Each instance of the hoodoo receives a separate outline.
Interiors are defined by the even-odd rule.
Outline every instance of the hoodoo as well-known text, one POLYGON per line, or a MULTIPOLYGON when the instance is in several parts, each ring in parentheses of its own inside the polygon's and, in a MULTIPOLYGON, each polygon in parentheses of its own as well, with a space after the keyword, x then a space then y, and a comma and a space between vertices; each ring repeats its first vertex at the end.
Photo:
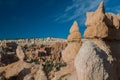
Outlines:
POLYGON ((62 54, 62 57, 65 62, 69 62, 69 61, 73 60, 78 52, 79 49, 81 45, 81 33, 79 31, 78 23, 75 21, 71 27, 70 30, 70 36, 69 34, 67 41, 68 39, 68 45, 65 49, 62 54))
POLYGON ((79 27, 77 21, 75 21, 70 29, 70 35, 69 35, 67 40, 69 41, 67 42, 80 42, 81 40, 81 33, 79 31, 79 27))

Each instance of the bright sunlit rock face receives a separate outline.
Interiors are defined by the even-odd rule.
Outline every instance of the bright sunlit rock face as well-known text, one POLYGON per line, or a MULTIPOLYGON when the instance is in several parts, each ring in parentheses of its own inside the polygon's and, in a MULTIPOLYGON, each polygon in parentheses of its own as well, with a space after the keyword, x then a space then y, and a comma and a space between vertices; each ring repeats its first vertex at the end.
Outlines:
POLYGON ((80 42, 82 37, 80 32, 79 31, 79 27, 77 21, 74 21, 73 25, 71 27, 69 32, 71 33, 68 35, 68 40, 67 38, 68 42, 80 42))
POLYGON ((101 2, 98 8, 95 12, 87 12, 87 17, 86 24, 87 28, 84 33, 84 37, 87 38, 100 38, 104 39, 103 38, 107 39, 111 39, 114 40, 112 39, 120 40, 120 34, 119 36, 120 30, 119 32, 120 22, 119 15, 116 15, 112 13, 106 13, 104 9, 104 2, 101 2))

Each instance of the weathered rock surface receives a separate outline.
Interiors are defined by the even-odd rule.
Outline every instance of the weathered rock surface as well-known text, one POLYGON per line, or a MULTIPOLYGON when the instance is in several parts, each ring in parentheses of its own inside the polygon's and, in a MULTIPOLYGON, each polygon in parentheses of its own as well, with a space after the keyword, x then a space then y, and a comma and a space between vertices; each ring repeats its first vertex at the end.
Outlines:
POLYGON ((82 37, 80 32, 79 31, 78 23, 75 21, 70 29, 70 35, 69 35, 67 40, 69 41, 67 42, 80 42, 81 41, 81 37, 82 37))
MULTIPOLYGON (((34 73, 34 79, 37 80, 47 80, 47 78, 45 74, 42 69, 42 67, 38 67, 40 68, 36 69, 37 70, 35 75, 34 73)), ((25 78, 25 80, 26 80, 26 79, 25 78)))
POLYGON ((68 62, 73 61, 77 54, 80 48, 81 44, 82 43, 78 43, 72 42, 74 43, 68 43, 68 45, 65 49, 62 54, 62 57, 63 61, 68 62))
POLYGON ((3 75, 6 77, 4 78, 8 78, 9 80, 9 78, 19 74, 24 68, 30 68, 31 66, 32 65, 23 61, 24 57, 24 54, 20 46, 18 46, 16 50, 16 52, 17 56, 20 60, 11 64, 8 65, 1 69, 3 70, 1 72, 5 73, 3 75))
POLYGON ((30 68, 32 66, 30 64, 23 61, 20 61, 13 63, 7 66, 3 69, 4 71, 3 72, 5 77, 8 78, 18 75, 24 68, 30 68))
POLYGON ((114 40, 112 39, 120 40, 120 27, 119 29, 120 25, 120 19, 119 15, 116 15, 112 13, 105 13, 104 7, 104 3, 102 1, 98 8, 95 12, 88 12, 87 14, 87 18, 86 23, 87 29, 85 30, 84 37, 89 39, 90 37, 90 39, 93 38, 102 38, 109 39, 114 40))
POLYGON ((77 80, 77 77, 74 65, 73 66, 74 62, 75 61, 70 61, 72 62, 67 63, 67 66, 62 68, 61 70, 55 73, 55 77, 51 80, 67 80, 65 79, 70 80, 77 80))
POLYGON ((73 64, 75 63, 73 63, 76 56, 78 52, 81 45, 81 34, 80 34, 78 25, 76 21, 75 21, 70 29, 70 35, 68 37, 68 44, 64 51, 62 53, 62 58, 65 63, 66 61, 67 66, 62 68, 61 70, 55 73, 55 76, 53 80, 57 80, 61 79, 62 80, 67 80, 65 79, 69 80, 73 80, 71 79, 77 80, 76 72, 74 67, 73 64))
POLYGON ((24 59, 25 56, 21 47, 19 45, 16 50, 17 57, 19 58, 19 61, 9 64, 8 65, 4 67, 0 67, 0 74, 3 74, 1 75, 8 79, 10 79, 15 76, 17 77, 17 80, 47 80, 47 78, 44 72, 43 73, 43 69, 41 65, 36 65, 25 62, 24 59))
POLYGON ((19 60, 24 60, 25 55, 24 54, 22 49, 19 45, 16 50, 17 58, 18 56, 19 60))
POLYGON ((112 65, 112 69, 110 69, 114 71, 111 71, 115 74, 111 76, 113 76, 116 75, 118 80, 120 79, 120 59, 119 61, 120 57, 119 54, 120 50, 118 49, 120 46, 119 47, 120 43, 120 40, 119 42, 120 38, 120 14, 114 15, 116 14, 110 13, 105 13, 104 8, 104 4, 102 1, 100 5, 98 8, 95 12, 88 12, 87 15, 87 19, 86 23, 87 29, 86 29, 84 34, 85 38, 90 39, 92 39, 94 43, 95 44, 101 49, 106 52, 106 53, 108 57, 108 59, 107 59, 110 63, 112 65), (99 40, 99 39, 103 39, 104 40, 99 40))
POLYGON ((45 74, 42 69, 42 66, 40 65, 35 65, 31 67, 30 72, 26 75, 24 77, 25 72, 24 74, 25 71, 24 71, 21 73, 19 74, 22 75, 18 77, 22 78, 21 77, 23 78, 20 80, 34 80, 32 79, 37 80, 47 80, 47 78, 45 74))
POLYGON ((105 41, 104 41, 101 39, 92 39, 91 41, 98 46, 101 50, 105 51, 107 56, 108 56, 107 59, 111 64, 114 60, 113 59, 113 58, 111 50, 109 45, 106 44, 105 41))
POLYGON ((76 42, 76 41, 80 42, 81 38, 81 34, 78 32, 75 32, 71 33, 68 37, 68 42, 76 42))
POLYGON ((78 23, 75 21, 70 29, 70 35, 68 37, 68 44, 64 51, 62 53, 62 57, 63 61, 68 62, 73 61, 75 57, 78 52, 79 49, 81 45, 81 35, 79 31, 78 23))
POLYGON ((87 18, 86 23, 87 29, 86 29, 84 34, 85 38, 104 38, 108 36, 108 28, 105 22, 104 21, 106 17, 104 9, 104 4, 103 1, 95 12, 88 12, 87 14, 87 18))
POLYGON ((71 27, 69 32, 71 33, 75 32, 79 32, 79 29, 77 21, 74 21, 73 25, 71 26, 73 27, 71 27))
POLYGON ((108 57, 105 51, 102 50, 98 47, 92 42, 90 41, 86 41, 82 46, 80 49, 80 52, 79 50, 77 57, 76 55, 75 64, 74 62, 75 66, 77 72, 78 80, 117 80, 115 76, 112 71, 112 66, 111 66, 109 61, 107 59, 108 57))

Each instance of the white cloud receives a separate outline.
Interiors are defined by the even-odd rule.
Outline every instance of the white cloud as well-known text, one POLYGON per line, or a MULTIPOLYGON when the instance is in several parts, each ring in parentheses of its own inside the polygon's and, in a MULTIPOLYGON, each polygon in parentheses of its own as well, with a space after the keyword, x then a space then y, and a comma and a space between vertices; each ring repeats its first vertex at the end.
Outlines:
MULTIPOLYGON (((72 0, 73 2, 73 4, 69 6, 67 6, 64 12, 57 16, 57 19, 56 17, 55 21, 60 22, 66 22, 74 20, 77 20, 80 24, 84 24, 86 17, 85 18, 86 12, 93 11, 96 9, 102 0, 72 0)), ((104 0, 105 3, 109 2, 107 1, 109 0, 104 0)))
POLYGON ((115 7, 115 12, 120 14, 120 5, 118 6, 115 7))

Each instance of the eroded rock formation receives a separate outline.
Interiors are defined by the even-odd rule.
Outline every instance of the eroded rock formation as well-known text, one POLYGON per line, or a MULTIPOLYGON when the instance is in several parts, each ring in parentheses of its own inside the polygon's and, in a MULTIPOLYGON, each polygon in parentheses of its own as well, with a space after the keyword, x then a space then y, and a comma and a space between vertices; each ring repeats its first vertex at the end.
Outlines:
MULTIPOLYGON (((112 13, 105 13, 104 7, 104 3, 102 2, 101 2, 98 8, 95 12, 88 12, 87 14, 87 18, 86 23, 87 29, 85 30, 84 37, 88 40, 92 40, 94 44, 95 44, 101 49, 106 52, 103 54, 107 54, 107 61, 111 64, 107 67, 111 67, 112 72, 113 72, 111 76, 109 74, 109 77, 113 77, 113 79, 111 78, 107 80, 118 80, 120 79, 120 64, 119 66, 120 62, 119 63, 120 59, 120 55, 119 57, 120 53, 119 55, 120 50, 118 49, 120 44, 120 18, 119 14, 117 15, 116 15, 112 13)), ((102 53, 96 52, 100 54, 102 53)), ((103 56, 102 58, 104 58, 103 56)), ((100 78, 99 80, 101 80, 100 78)), ((108 79, 104 79, 106 80, 108 79)))
POLYGON ((11 78, 12 77, 16 76, 22 72, 23 72, 24 75, 17 78, 19 79, 16 80, 32 80, 30 79, 34 78, 34 80, 44 80, 42 79, 47 80, 47 76, 46 78, 45 74, 42 69, 41 65, 40 65, 37 67, 35 67, 36 65, 31 64, 24 61, 24 58, 25 56, 21 47, 19 45, 16 50, 17 57, 19 58, 19 61, 15 62, 11 64, 8 64, 8 65, 4 67, 0 67, 0 74, 1 72, 3 76, 7 79, 11 78), (25 75, 26 69, 27 69, 31 70, 25 75), (31 74, 33 75, 28 75, 31 74))
POLYGON ((65 49, 62 54, 62 57, 63 61, 68 62, 73 61, 75 57, 78 52, 79 49, 81 45, 81 33, 79 31, 78 23, 75 21, 71 27, 70 30, 70 36, 69 34, 67 41, 68 39, 68 45, 65 49))
POLYGON ((69 41, 67 42, 80 42, 82 37, 80 32, 79 31, 79 27, 77 21, 74 21, 73 25, 71 27, 69 33, 70 31, 70 35, 69 35, 67 40, 69 41))
POLYGON ((19 45, 16 50, 17 58, 18 56, 19 60, 22 60, 20 61, 24 60, 25 55, 24 55, 23 51, 19 45))
POLYGON ((75 69, 73 65, 74 65, 74 60, 79 50, 82 43, 81 38, 81 33, 79 31, 78 23, 75 21, 70 29, 70 36, 69 34, 67 41, 68 39, 68 44, 64 51, 62 53, 62 57, 63 61, 67 63, 67 66, 62 68, 60 71, 55 73, 55 77, 54 80, 62 79, 63 80, 67 79, 70 80, 74 79, 75 80, 77 79, 76 73, 75 69), (62 77, 63 76, 65 77, 62 77))
POLYGON ((89 40, 85 42, 80 49, 80 51, 79 51, 77 56, 75 60, 75 64, 74 62, 76 68, 78 79, 79 80, 117 80, 115 76, 117 76, 113 73, 112 68, 112 67, 109 61, 107 60, 109 56, 108 56, 106 52, 101 49, 95 44, 93 44, 95 43, 91 41, 93 40, 89 40))
MULTIPOLYGON (((120 29, 120 14, 116 15, 112 13, 105 13, 104 6, 104 2, 101 2, 99 6, 95 12, 88 12, 87 15, 86 25, 87 27, 84 34, 85 39, 80 40, 82 39, 81 34, 79 31, 78 23, 75 21, 71 27, 69 32, 70 32, 66 42, 61 43, 61 41, 55 42, 54 41, 55 40, 51 38, 47 38, 45 41, 49 42, 48 43, 53 41, 54 42, 55 43, 49 43, 52 45, 38 45, 36 48, 36 45, 32 45, 28 47, 28 45, 21 48, 19 45, 16 50, 16 47, 14 47, 14 50, 10 47, 5 46, 0 48, 6 49, 4 50, 0 50, 0 62, 1 60, 0 67, 0 80, 4 80, 1 78, 6 78, 11 79, 11 77, 13 77, 17 75, 17 79, 15 80, 67 80, 116 80, 120 80, 120 29), (4 59, 2 54, 6 54, 7 53, 12 54, 18 57, 14 59, 13 57, 13 61, 8 61, 12 58, 6 60, 4 59), (5 62, 8 62, 8 63, 5 64, 5 62), (13 52, 9 52, 9 50, 11 51, 13 52), (13 51, 15 50, 17 51, 15 52, 13 51), (4 52, 7 51, 8 49, 8 52, 4 52)), ((32 39, 34 40, 30 40, 30 43, 37 43, 37 40, 32 39)))
POLYGON ((30 68, 31 65, 23 61, 24 57, 24 54, 20 46, 18 46, 16 52, 17 56, 20 60, 14 63, 10 64, 3 68, 3 71, 5 78, 9 78, 16 75, 25 68, 30 68))
POLYGON ((86 23, 87 29, 85 30, 84 37, 87 38, 104 38, 108 36, 108 29, 107 25, 104 20, 105 20, 106 17, 104 9, 104 4, 103 1, 95 12, 87 12, 87 18, 86 23))
POLYGON ((104 6, 104 2, 101 2, 101 3, 98 8, 95 12, 87 12, 87 18, 86 23, 87 29, 85 30, 84 37, 86 38, 90 38, 88 39, 93 38, 101 38, 110 39, 114 40, 112 39, 120 40, 120 34, 119 36, 120 32, 120 28, 119 30, 120 24, 120 20, 119 15, 116 15, 112 13, 105 13, 104 6))

